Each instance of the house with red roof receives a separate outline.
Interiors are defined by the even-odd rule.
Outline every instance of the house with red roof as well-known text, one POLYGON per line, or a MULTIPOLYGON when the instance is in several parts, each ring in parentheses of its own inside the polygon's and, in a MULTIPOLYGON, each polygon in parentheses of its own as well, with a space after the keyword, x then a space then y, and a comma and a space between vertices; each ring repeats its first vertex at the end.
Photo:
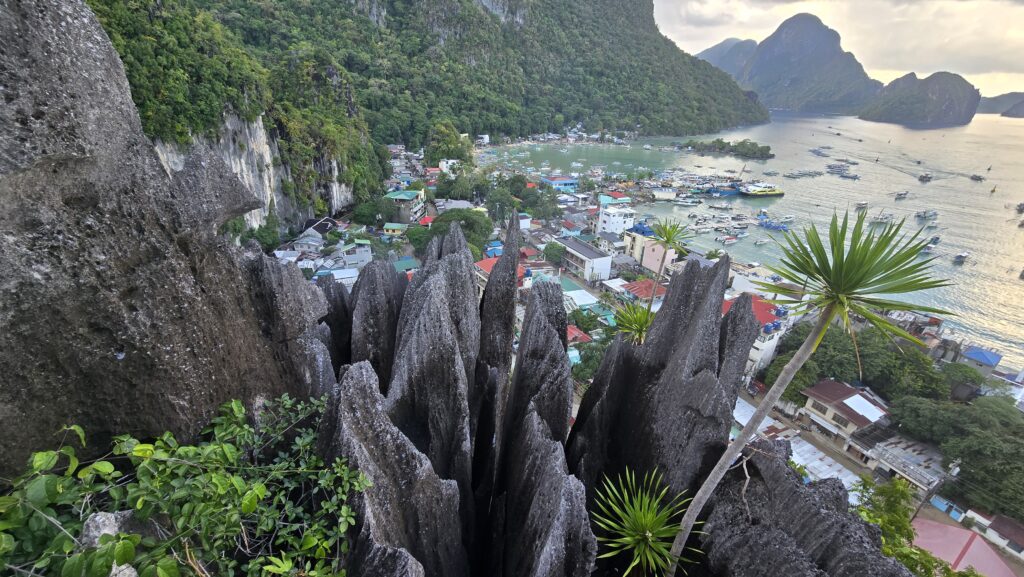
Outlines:
MULTIPOLYGON (((478 297, 482 297, 487 281, 495 265, 497 264, 501 257, 492 257, 483 259, 474 263, 474 271, 476 275, 478 290, 478 297)), ((522 288, 527 275, 527 270, 521 263, 517 268, 517 288, 522 288)))
POLYGON ((533 247, 528 246, 520 248, 520 260, 533 260, 542 259, 541 252, 533 247))
POLYGON ((920 517, 913 520, 913 527, 915 532, 914 545, 949 563, 953 570, 958 571, 971 567, 986 577, 1015 577, 1015 573, 992 547, 976 532, 960 527, 920 517))
POLYGON ((798 420, 810 426, 814 432, 831 441, 845 452, 849 449, 852 435, 861 430, 875 423, 885 424, 888 420, 888 409, 884 402, 868 389, 859 389, 845 383, 829 379, 823 379, 815 385, 800 392, 807 397, 806 404, 798 412, 798 420))
MULTIPOLYGON (((755 374, 767 366, 774 357, 778 344, 789 327, 788 312, 785 312, 759 295, 751 293, 751 307, 759 326, 759 333, 751 349, 745 373, 748 377, 755 374)), ((730 311, 737 298, 723 301, 722 310, 723 316, 730 311)))
POLYGON ((630 298, 642 302, 646 302, 654 296, 654 304, 652 309, 657 310, 660 306, 668 289, 664 285, 657 283, 652 279, 647 278, 624 284, 622 288, 630 298))
POLYGON ((574 325, 570 324, 567 327, 567 343, 570 345, 587 343, 593 340, 588 334, 574 325))
POLYGON ((577 237, 581 234, 583 227, 582 225, 567 219, 560 222, 560 237, 577 237))

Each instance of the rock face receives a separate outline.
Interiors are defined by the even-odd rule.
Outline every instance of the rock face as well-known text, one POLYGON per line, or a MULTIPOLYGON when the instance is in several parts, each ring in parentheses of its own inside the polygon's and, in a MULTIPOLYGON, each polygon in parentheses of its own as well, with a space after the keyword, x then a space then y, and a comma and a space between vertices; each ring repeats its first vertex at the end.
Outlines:
POLYGON ((727 73, 734 78, 738 78, 748 61, 756 50, 758 43, 754 40, 743 40, 736 38, 729 38, 695 55, 727 73))
POLYGON ((5 474, 21 466, 29 451, 52 442, 52 432, 68 422, 83 425, 100 450, 110 434, 127 432, 143 437, 169 430, 184 436, 196 433, 223 401, 281 394, 309 395, 333 379, 326 348, 316 337, 316 321, 327 313, 325 301, 297 272, 253 252, 239 253, 214 235, 221 222, 261 207, 216 153, 200 145, 181 161, 181 170, 169 177, 142 131, 120 60, 92 14, 82 2, 41 1, 0 2, 0 198, 0 466, 5 474))
POLYGON ((863 523, 856 514, 848 512, 847 493, 838 479, 829 479, 805 485, 787 464, 790 453, 788 443, 760 441, 752 444, 747 451, 750 480, 745 489, 746 477, 741 469, 734 470, 717 491, 701 542, 711 567, 719 574, 764 577, 783 575, 798 577, 850 577, 870 575, 880 577, 907 577, 911 573, 898 562, 878 554, 881 541, 877 528, 863 523))
POLYGON ((783 22, 774 33, 760 43, 737 76, 740 86, 756 91, 761 103, 770 108, 819 113, 855 113, 882 89, 882 84, 868 77, 862 66, 851 53, 842 50, 838 33, 824 25, 820 19, 810 14, 798 14, 783 22))
POLYGON ((1016 104, 1012 106, 1001 114, 1001 116, 1013 118, 1024 118, 1024 100, 1022 100, 1016 104))
POLYGON ((913 72, 891 82, 878 95, 860 114, 861 119, 882 122, 895 123, 917 128, 935 128, 968 124, 975 114, 981 97, 979 91, 961 76, 945 72, 938 72, 920 80, 913 72))
POLYGON ((1024 92, 1012 92, 993 97, 981 97, 976 114, 1002 114, 1018 103, 1024 102, 1024 92))

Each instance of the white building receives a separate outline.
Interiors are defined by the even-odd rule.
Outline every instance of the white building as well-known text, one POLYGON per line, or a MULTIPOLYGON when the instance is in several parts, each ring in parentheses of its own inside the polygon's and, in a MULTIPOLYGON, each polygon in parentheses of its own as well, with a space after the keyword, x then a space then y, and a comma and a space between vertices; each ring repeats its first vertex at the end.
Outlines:
MULTIPOLYGON (((778 306, 773 304, 756 294, 751 294, 753 311, 759 326, 759 331, 750 351, 745 373, 749 377, 767 367, 774 358, 776 349, 783 336, 790 326, 789 319, 781 314, 778 306)), ((723 302, 722 309, 723 315, 728 312, 736 299, 731 299, 723 302)))
POLYGON ((611 267, 612 257, 596 248, 573 237, 558 238, 554 241, 567 248, 562 263, 566 269, 575 274, 586 281, 596 281, 607 280, 611 275, 611 267))
POLYGON ((634 226, 636 213, 633 209, 608 205, 602 207, 598 215, 598 219, 596 233, 607 232, 617 235, 621 235, 627 230, 634 226))
POLYGON ((625 242, 620 236, 610 232, 598 232, 595 243, 599 249, 613 256, 622 255, 625 251, 625 242))
POLYGON ((311 228, 303 232, 292 244, 293 251, 306 252, 313 252, 318 253, 325 244, 322 235, 315 230, 311 228))

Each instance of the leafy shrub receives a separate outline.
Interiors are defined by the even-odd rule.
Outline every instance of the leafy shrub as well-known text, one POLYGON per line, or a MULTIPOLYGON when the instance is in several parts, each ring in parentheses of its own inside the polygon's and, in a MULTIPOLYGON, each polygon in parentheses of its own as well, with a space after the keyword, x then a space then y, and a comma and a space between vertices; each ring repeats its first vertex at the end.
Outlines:
MULTIPOLYGON (((181 445, 169 432, 150 443, 126 435, 115 437, 112 452, 90 463, 80 462, 71 443, 32 455, 27 473, 14 480, 10 490, 0 497, 0 566, 20 575, 107 576, 115 565, 132 565, 142 577, 261 575, 265 573, 317 576, 343 575, 344 561, 350 545, 348 531, 355 523, 354 511, 346 504, 351 493, 367 489, 370 482, 340 459, 326 464, 315 452, 316 429, 325 405, 320 399, 300 403, 286 396, 267 404, 256 427, 249 424, 241 401, 226 403, 196 445, 181 445), (130 510, 145 532, 105 536, 91 548, 81 542, 83 526, 91 513, 130 510)), ((79 426, 65 428, 65 442, 71 432, 84 448, 86 435, 79 426)))

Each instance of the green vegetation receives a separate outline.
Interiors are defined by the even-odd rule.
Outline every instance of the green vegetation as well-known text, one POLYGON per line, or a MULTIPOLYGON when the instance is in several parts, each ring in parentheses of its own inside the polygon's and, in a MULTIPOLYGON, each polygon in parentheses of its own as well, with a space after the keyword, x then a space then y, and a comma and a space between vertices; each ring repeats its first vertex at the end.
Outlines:
POLYGON ((993 513, 1002 513, 1019 519, 1024 518, 1024 483, 1018 481, 1024 477, 1024 414, 1014 407, 1013 399, 1008 397, 981 397, 968 404, 908 397, 899 400, 891 408, 892 415, 900 424, 900 431, 910 436, 939 446, 948 462, 959 461, 960 471, 957 477, 943 487, 943 493, 962 499, 969 505, 993 513))
POLYGON ((355 523, 354 511, 345 503, 350 496, 371 486, 364 476, 348 468, 343 460, 325 464, 314 452, 317 425, 325 407, 322 400, 299 402, 283 396, 261 409, 258 429, 249 424, 243 405, 237 400, 224 405, 196 445, 182 445, 169 432, 150 443, 126 435, 115 437, 112 453, 96 461, 79 462, 73 441, 85 447, 85 432, 77 426, 65 428, 63 444, 56 450, 33 453, 28 472, 13 481, 12 488, 0 497, 0 565, 18 575, 107 576, 114 564, 133 566, 142 577, 176 577, 180 575, 231 575, 295 574, 327 576, 341 574, 351 541, 348 531, 355 523), (84 522, 92 513, 130 510, 141 532, 104 536, 95 544, 81 543, 84 522))
POLYGON ((860 119, 882 122, 891 122, 910 126, 927 127, 949 126, 967 124, 974 117, 981 95, 969 82, 959 75, 946 72, 937 72, 921 80, 912 72, 893 81, 884 87, 873 100, 864 107, 860 114, 860 119))
POLYGON ((572 375, 575 381, 581 385, 588 386, 596 373, 604 357, 606 351, 612 340, 614 332, 610 330, 604 330, 599 337, 588 343, 584 343, 576 346, 580 353, 581 361, 572 367, 572 375))
POLYGON ((851 315, 857 315, 884 334, 920 344, 917 339, 876 312, 880 310, 918 310, 935 313, 945 311, 890 299, 885 295, 900 295, 945 286, 947 281, 934 279, 929 275, 930 261, 917 258, 928 241, 920 239, 920 232, 910 236, 902 234, 902 222, 890 224, 877 234, 865 226, 865 215, 862 211, 851 228, 847 212, 841 222, 834 214, 825 242, 815 225, 804 231, 803 238, 794 232, 786 233, 782 244, 783 256, 780 265, 768 268, 782 279, 779 284, 759 283, 768 291, 780 296, 780 302, 817 315, 814 326, 763 398, 749 421, 724 452, 698 491, 680 526, 680 531, 673 545, 673 554, 681 553, 699 513, 727 472, 769 412, 824 338, 833 320, 839 318, 847 331, 851 331, 851 315))
POLYGON ((280 231, 280 223, 273 203, 271 203, 270 209, 263 225, 253 229, 244 230, 241 234, 240 241, 243 245, 251 239, 255 239, 266 253, 271 251, 281 244, 280 231))
POLYGON ((574 309, 568 316, 568 322, 584 332, 588 333, 600 327, 600 319, 592 312, 581 309, 574 309))
POLYGON ((728 142, 720 138, 709 141, 690 140, 685 143, 684 147, 691 148, 698 153, 725 154, 750 159, 769 159, 774 157, 769 145, 761 145, 748 139, 735 142, 728 142))
POLYGON ((615 314, 615 322, 618 332, 622 334, 626 341, 638 346, 645 342, 647 333, 654 319, 655 313, 649 307, 636 303, 626 303, 617 308, 615 314))
POLYGON ((549 242, 544 247, 543 252, 545 260, 554 265, 559 265, 562 261, 566 252, 566 247, 560 243, 554 242, 549 242))
POLYGON ((864 477, 853 487, 853 492, 858 495, 859 504, 854 510, 865 521, 876 525, 880 528, 882 536, 882 553, 901 561, 916 577, 982 577, 972 568, 961 571, 954 571, 948 564, 926 551, 913 545, 915 534, 911 521, 914 497, 913 492, 908 483, 900 478, 878 485, 868 477, 864 477))
POLYGON ((467 209, 454 209, 447 211, 436 218, 429 229, 422 227, 410 227, 406 234, 408 240, 418 254, 422 255, 424 250, 432 238, 445 236, 453 223, 458 223, 469 246, 475 260, 481 259, 483 248, 493 234, 494 226, 491 220, 482 211, 467 209))
MULTIPOLYGON (((669 488, 663 484, 661 475, 656 472, 649 472, 638 482, 635 473, 626 468, 625 474, 613 481, 606 476, 602 488, 598 491, 591 517, 599 529, 597 540, 608 550, 597 558, 607 558, 623 555, 628 558, 629 564, 622 574, 628 577, 635 568, 643 575, 671 575, 679 564, 688 560, 669 551, 676 523, 686 509, 689 499, 683 499, 683 493, 669 497, 669 488)), ((699 549, 689 548, 691 552, 700 553, 699 549)))
POLYGON ((381 226, 385 223, 392 221, 397 213, 397 208, 393 201, 385 198, 377 198, 372 200, 358 204, 353 211, 352 218, 354 222, 368 226, 381 226))
POLYGON ((472 141, 462 137, 451 121, 446 120, 437 123, 432 127, 424 153, 424 160, 428 166, 436 167, 442 159, 449 159, 458 160, 466 165, 473 161, 472 150, 472 141))

